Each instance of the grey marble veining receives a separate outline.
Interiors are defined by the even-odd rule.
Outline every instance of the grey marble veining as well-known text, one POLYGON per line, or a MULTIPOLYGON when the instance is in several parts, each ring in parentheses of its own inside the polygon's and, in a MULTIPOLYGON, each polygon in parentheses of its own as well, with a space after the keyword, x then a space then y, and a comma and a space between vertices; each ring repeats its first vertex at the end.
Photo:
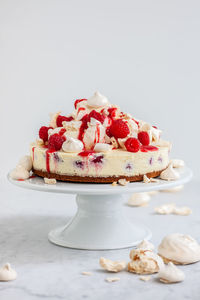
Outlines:
MULTIPOLYGON (((64 299, 70 300, 83 299, 139 299, 148 300, 152 299, 167 300, 183 299, 200 300, 200 287, 199 283, 200 273, 200 263, 179 267, 185 272, 186 278, 184 282, 178 284, 166 285, 159 282, 154 274, 150 282, 140 281, 137 275, 125 272, 114 274, 104 272, 99 266, 98 262, 100 255, 112 259, 123 259, 128 261, 130 249, 110 251, 88 251, 69 249, 56 246, 50 243, 46 238, 49 230, 66 223, 75 212, 76 208, 74 197, 70 195, 61 195, 23 190, 9 184, 6 179, 2 179, 0 185, 1 196, 0 201, 0 265, 10 261, 18 273, 18 279, 12 282, 0 282, 0 300, 13 300, 18 299, 22 300, 51 299, 55 300, 64 299), (105 282, 105 278, 111 276, 121 277, 119 282, 109 283, 105 282), (92 276, 85 276, 81 274, 82 270, 92 272, 92 276)), ((200 221, 199 182, 194 181, 186 185, 184 190, 178 193, 160 193, 153 197, 148 207, 132 208, 124 205, 124 210, 132 221, 137 220, 149 226, 153 233, 152 242, 157 246, 164 235, 173 232, 180 232, 190 234, 200 242, 200 221), (174 202, 178 205, 187 205, 192 208, 193 214, 189 216, 177 216, 173 215, 163 216, 154 214, 154 209, 156 205, 174 202)))

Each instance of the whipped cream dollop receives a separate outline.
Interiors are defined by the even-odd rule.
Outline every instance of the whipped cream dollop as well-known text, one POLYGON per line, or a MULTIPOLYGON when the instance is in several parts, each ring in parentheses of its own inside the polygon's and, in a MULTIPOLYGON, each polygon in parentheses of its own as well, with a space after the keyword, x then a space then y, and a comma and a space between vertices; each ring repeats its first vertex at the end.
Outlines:
POLYGON ((11 268, 10 264, 8 263, 6 263, 0 270, 0 281, 8 281, 15 280, 17 278, 17 274, 15 270, 11 268))
POLYGON ((109 104, 108 100, 105 96, 101 94, 97 91, 96 91, 93 96, 87 99, 87 105, 91 107, 97 108, 105 106, 109 104))
POLYGON ((94 148, 94 151, 97 152, 107 152, 111 150, 112 149, 111 145, 103 143, 97 143, 94 148))
POLYGON ((173 159, 169 162, 172 164, 173 168, 179 168, 184 167, 185 163, 183 160, 179 159, 173 159))
POLYGON ((18 164, 25 168, 28 172, 29 171, 32 169, 32 159, 30 155, 26 155, 24 156, 20 159, 18 164))
POLYGON ((137 247, 138 249, 149 250, 153 251, 155 247, 154 246, 152 243, 144 239, 142 242, 137 245, 137 247))
POLYGON ((161 172, 160 177, 160 178, 164 180, 171 181, 179 179, 180 177, 179 173, 175 170, 174 169, 172 164, 170 163, 166 169, 165 170, 161 172))
POLYGON ((80 140, 72 138, 73 137, 67 137, 67 140, 63 143, 62 148, 63 151, 66 152, 71 152, 69 153, 77 152, 81 152, 83 150, 84 146, 82 142, 80 140))
POLYGON ((128 205, 131 206, 146 206, 149 202, 151 197, 150 196, 148 192, 142 192, 140 193, 136 193, 132 194, 128 201, 128 205))
POLYGON ((161 282, 167 283, 171 283, 180 282, 184 280, 185 278, 185 276, 183 272, 179 269, 171 262, 169 262, 168 265, 165 266, 159 270, 158 275, 159 278, 161 282))
POLYGON ((20 165, 18 165, 11 171, 10 176, 11 178, 15 180, 24 180, 28 179, 30 174, 29 175, 29 171, 22 166, 20 165))
POLYGON ((164 265, 162 258, 150 250, 136 249, 132 249, 130 253, 130 256, 131 260, 128 264, 128 271, 133 272, 139 274, 152 274, 158 272, 164 265))
POLYGON ((175 234, 170 234, 165 237, 162 241, 158 248, 158 254, 162 256, 164 258, 162 259, 167 259, 168 261, 172 261, 177 264, 188 264, 196 262, 200 260, 200 246, 197 241, 193 238, 191 236, 178 233, 173 233, 175 234))

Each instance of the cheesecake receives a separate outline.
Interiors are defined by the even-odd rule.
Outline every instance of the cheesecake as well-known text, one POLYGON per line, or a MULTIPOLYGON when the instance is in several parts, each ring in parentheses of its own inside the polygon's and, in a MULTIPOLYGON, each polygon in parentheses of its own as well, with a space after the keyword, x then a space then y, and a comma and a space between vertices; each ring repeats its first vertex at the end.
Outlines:
POLYGON ((33 171, 36 175, 47 178, 53 178, 63 181, 101 183, 110 183, 123 178, 129 181, 142 181, 144 175, 151 177, 157 177, 169 165, 169 155, 171 144, 167 141, 161 139, 161 130, 144 121, 134 118, 131 114, 122 112, 118 106, 110 103, 106 97, 95 91, 94 95, 86 99, 77 99, 74 103, 74 110, 71 114, 65 115, 59 111, 51 115, 50 123, 41 127, 38 134, 39 136, 35 142, 31 143, 30 149, 33 165, 33 171))

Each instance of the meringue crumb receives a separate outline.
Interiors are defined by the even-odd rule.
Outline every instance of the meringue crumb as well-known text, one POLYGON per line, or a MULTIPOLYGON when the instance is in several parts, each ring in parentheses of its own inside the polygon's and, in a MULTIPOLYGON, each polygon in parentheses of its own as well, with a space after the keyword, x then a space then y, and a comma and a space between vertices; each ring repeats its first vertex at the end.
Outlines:
POLYGON ((143 178, 143 183, 147 183, 156 182, 154 183, 159 182, 159 180, 154 178, 149 178, 148 176, 144 175, 143 178))
POLYGON ((45 184, 49 184, 52 185, 57 183, 55 182, 57 182, 55 178, 46 178, 45 176, 44 180, 45 184))
POLYGON ((139 276, 139 279, 146 282, 147 280, 148 282, 151 278, 151 276, 139 276))
POLYGON ((104 280, 110 283, 111 282, 115 282, 120 280, 120 278, 118 277, 109 277, 104 280))
POLYGON ((125 179, 119 179, 118 182, 118 184, 122 186, 125 186, 130 182, 125 179))
POLYGON ((84 271, 80 274, 84 275, 91 276, 92 274, 93 273, 86 271, 84 271))
POLYGON ((117 182, 113 182, 112 185, 113 186, 117 186, 117 182))
POLYGON ((15 270, 12 267, 11 269, 11 265, 8 263, 6 263, 0 270, 0 281, 11 281, 16 279, 17 278, 17 274, 15 270))
POLYGON ((124 261, 113 261, 109 259, 107 259, 103 257, 101 257, 99 261, 100 266, 107 271, 112 272, 119 272, 125 269, 126 267, 126 262, 124 261))
POLYGON ((177 207, 176 204, 172 203, 170 204, 166 204, 159 207, 157 207, 155 208, 155 212, 158 214, 172 214, 186 216, 191 214, 192 212, 192 210, 188 207, 185 206, 181 207, 177 207))

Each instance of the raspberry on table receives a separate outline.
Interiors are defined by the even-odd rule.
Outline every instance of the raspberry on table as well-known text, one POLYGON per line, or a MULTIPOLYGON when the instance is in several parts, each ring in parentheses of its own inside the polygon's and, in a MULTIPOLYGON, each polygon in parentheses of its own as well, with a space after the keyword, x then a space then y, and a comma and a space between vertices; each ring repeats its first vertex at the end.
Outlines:
POLYGON ((140 148, 140 144, 138 140, 139 139, 133 138, 128 138, 125 143, 125 148, 126 146, 127 151, 132 152, 138 152, 140 148))
POLYGON ((110 127, 110 134, 116 138, 123 138, 127 137, 127 136, 130 132, 128 125, 123 120, 119 119, 116 120, 115 119, 110 127))
POLYGON ((63 143, 66 139, 65 136, 60 136, 60 135, 56 133, 52 135, 51 135, 48 142, 48 148, 49 150, 53 150, 57 151, 61 149, 63 143))
POLYGON ((39 136, 45 143, 48 139, 48 130, 51 129, 52 129, 52 127, 42 126, 39 131, 39 136))
POLYGON ((142 131, 138 133, 138 138, 141 144, 145 146, 148 146, 150 142, 150 140, 148 132, 144 131, 142 131))

